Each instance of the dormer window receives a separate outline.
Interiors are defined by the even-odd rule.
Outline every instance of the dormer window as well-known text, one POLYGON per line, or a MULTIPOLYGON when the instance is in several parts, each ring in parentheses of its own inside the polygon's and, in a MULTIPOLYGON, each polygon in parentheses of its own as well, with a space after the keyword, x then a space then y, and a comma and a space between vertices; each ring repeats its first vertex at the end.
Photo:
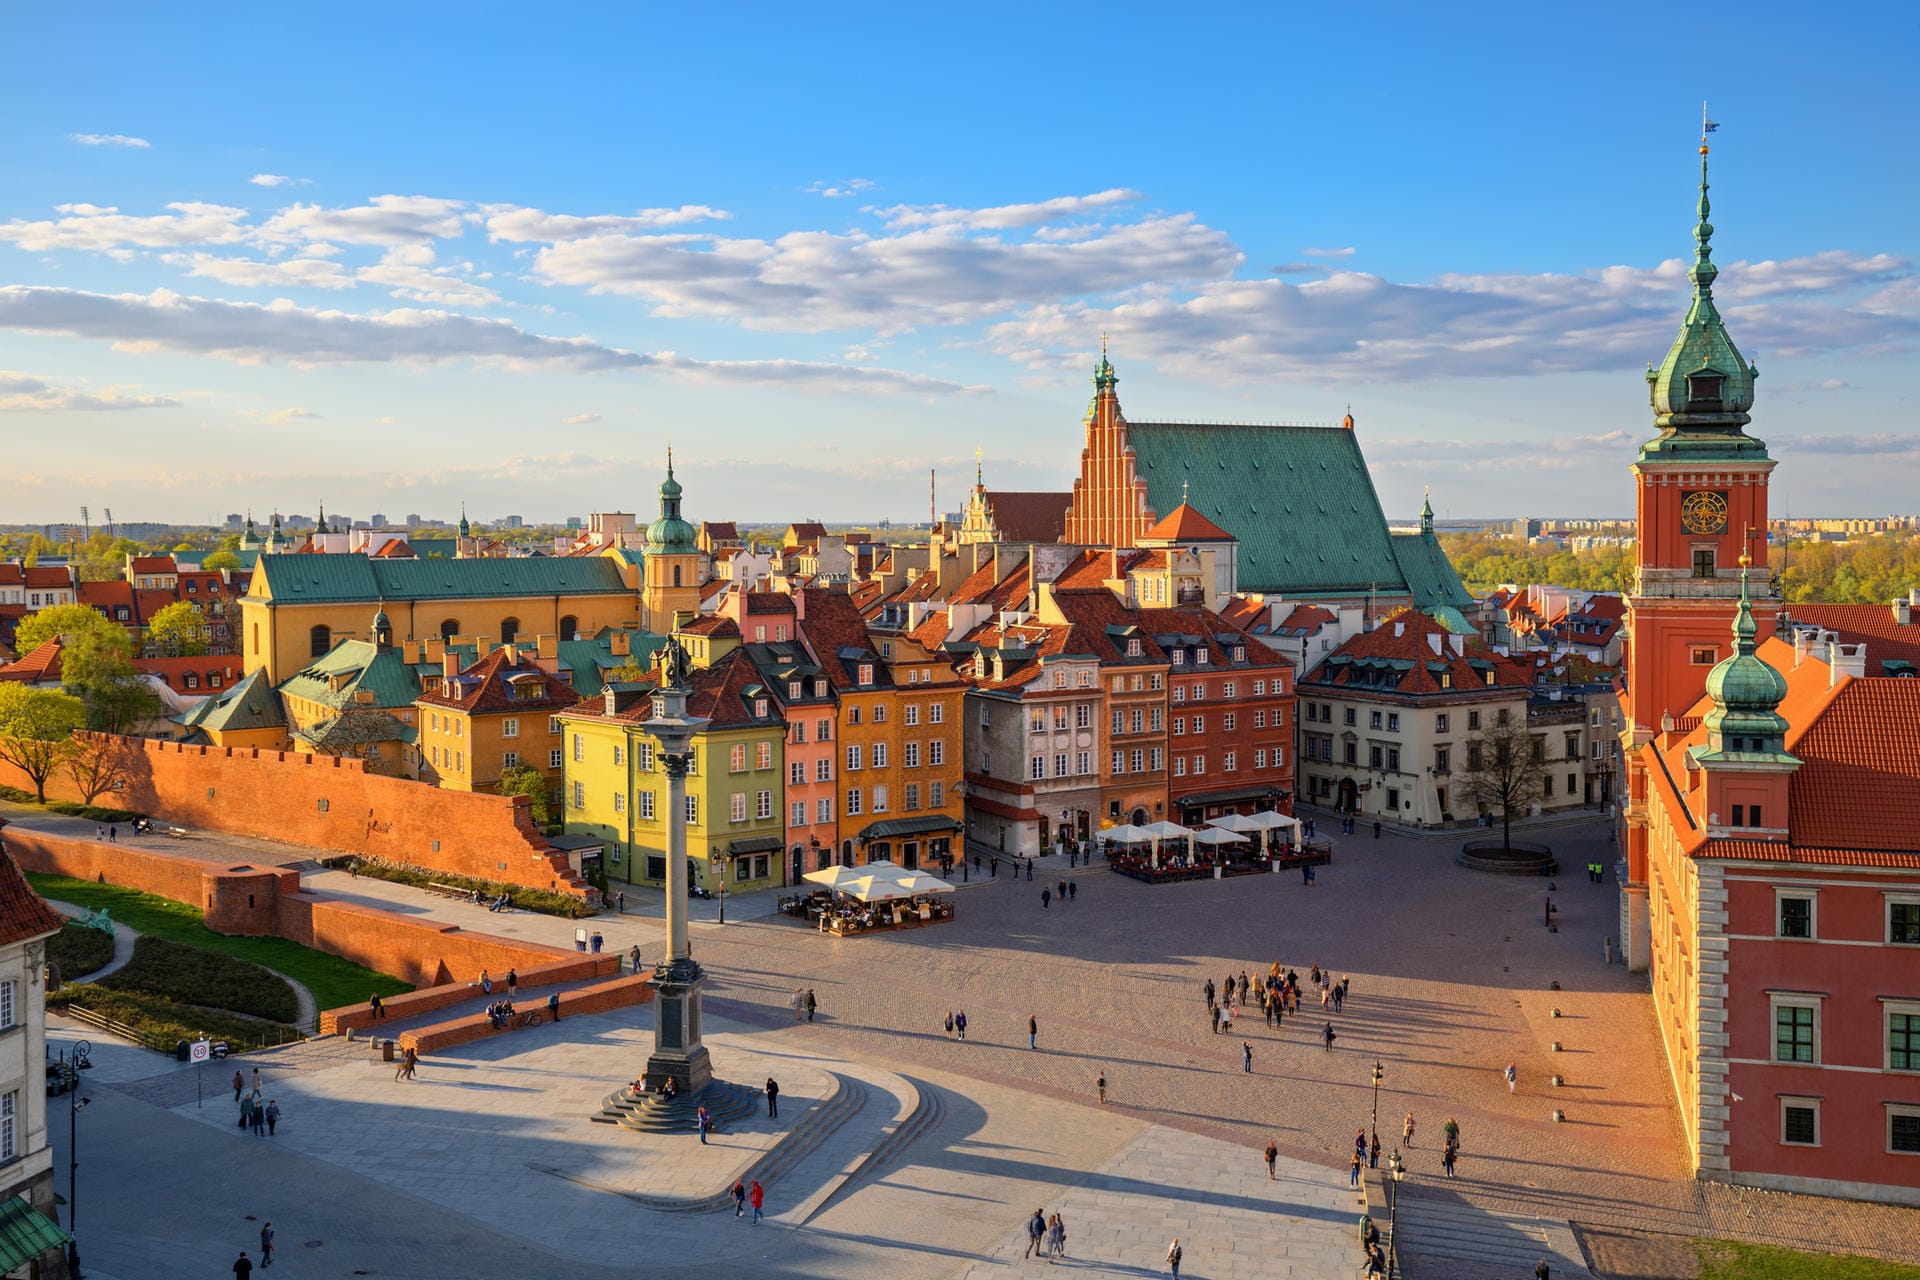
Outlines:
POLYGON ((1195 660, 1197 665, 1208 665, 1210 661, 1210 650, 1203 648, 1196 650, 1195 660))
POLYGON ((1721 402, 1724 376, 1716 372, 1704 371, 1686 376, 1688 407, 1718 408, 1721 402))
POLYGON ((769 705, 768 700, 764 698, 756 699, 754 706, 756 718, 767 718, 769 713, 769 705))
POLYGON ((1132 657, 1139 657, 1143 655, 1143 648, 1142 641, 1136 637, 1127 641, 1127 656, 1132 657))
POLYGON ((870 664, 861 664, 858 668, 858 683, 864 687, 874 683, 874 666, 870 664))
POLYGON ((1171 651, 1170 655, 1171 661, 1171 665, 1178 667, 1184 665, 1185 659, 1185 650, 1175 648, 1171 651))
POLYGON ((1233 649, 1233 661, 1237 663, 1242 663, 1246 661, 1246 649, 1244 645, 1235 645, 1233 649))

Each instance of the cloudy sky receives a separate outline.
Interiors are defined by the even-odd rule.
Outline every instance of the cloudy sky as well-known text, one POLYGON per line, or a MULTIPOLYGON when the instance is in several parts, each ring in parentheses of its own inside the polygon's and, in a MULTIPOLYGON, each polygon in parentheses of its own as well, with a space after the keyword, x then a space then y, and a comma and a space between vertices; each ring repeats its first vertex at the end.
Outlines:
POLYGON ((270 6, 242 22, 181 22, 141 6, 36 6, 13 17, 15 49, 88 49, 88 56, 11 59, 0 107, 0 522, 76 520, 81 503, 130 519, 201 521, 244 510, 526 517, 648 507, 671 440, 693 518, 919 519, 935 467, 942 510, 958 507, 978 447, 1001 488, 1065 487, 1076 467, 1091 364, 1107 333, 1130 417, 1333 422, 1351 405, 1389 513, 1412 513, 1426 484, 1443 516, 1627 514, 1632 447, 1651 432, 1642 370, 1665 353, 1686 306, 1701 99, 1717 120, 1712 187, 1720 298, 1736 341, 1762 371, 1754 431, 1775 446, 1777 501, 1804 515, 1914 510, 1920 305, 1915 14, 1905 6, 1827 23, 1802 6, 1573 11, 1415 6, 1214 8, 1108 5, 819 8, 576 8, 339 6, 326 20, 270 6))

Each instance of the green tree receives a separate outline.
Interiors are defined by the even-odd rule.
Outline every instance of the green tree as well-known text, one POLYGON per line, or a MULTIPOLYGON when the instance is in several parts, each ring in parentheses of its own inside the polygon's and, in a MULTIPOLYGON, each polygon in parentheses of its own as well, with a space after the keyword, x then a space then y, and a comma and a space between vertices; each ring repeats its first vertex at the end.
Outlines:
POLYGON ((161 700, 143 675, 133 666, 133 643, 127 631, 86 606, 60 606, 55 609, 75 608, 80 611, 63 619, 70 624, 57 632, 62 640, 61 679, 66 691, 81 698, 87 710, 87 727, 116 735, 129 732, 161 712, 161 700))
POLYGON ((199 604, 189 601, 177 601, 159 610, 148 622, 147 633, 149 639, 164 656, 198 656, 206 653, 208 648, 205 638, 206 617, 199 604))
POLYGON ((42 609, 23 618, 16 628, 15 646, 23 655, 51 639, 60 638, 65 645, 76 637, 112 631, 125 635, 124 630, 116 626, 91 606, 79 604, 63 604, 42 609))
POLYGON ((1542 745, 1529 730, 1524 711, 1517 715, 1501 709, 1492 725, 1467 743, 1467 767, 1458 777, 1457 790, 1475 803, 1495 810, 1501 815, 1504 847, 1511 849, 1510 822, 1516 812, 1523 814, 1542 796, 1547 773, 1542 745))
POLYGON ((202 568, 210 571, 239 569, 241 561, 232 549, 222 549, 209 554, 202 561, 202 568))
POLYGON ((86 724, 87 712, 80 700, 62 692, 15 683, 0 684, 0 760, 13 765, 33 781, 39 801, 46 802, 45 780, 66 761, 73 749, 73 732, 86 724))
POLYGON ((543 829, 550 825, 549 784, 544 776, 531 767, 520 766, 503 771, 498 787, 499 793, 506 796, 525 795, 531 799, 531 817, 536 828, 543 829))

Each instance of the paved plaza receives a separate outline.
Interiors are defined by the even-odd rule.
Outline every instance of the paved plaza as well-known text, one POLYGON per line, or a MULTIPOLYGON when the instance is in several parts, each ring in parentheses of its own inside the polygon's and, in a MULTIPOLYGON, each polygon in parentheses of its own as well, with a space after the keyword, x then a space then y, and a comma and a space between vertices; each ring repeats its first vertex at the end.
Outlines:
MULTIPOLYGON (((536 1274, 714 1276, 986 1277, 1025 1265, 1023 1221, 1036 1207, 1067 1217, 1069 1264, 1096 1275, 1161 1275, 1168 1239, 1182 1237, 1186 1276, 1353 1276, 1359 1199, 1347 1188, 1346 1153, 1373 1113, 1372 1064, 1382 1064, 1378 1131, 1391 1150, 1405 1112, 1415 1113, 1402 1247, 1441 1275, 1495 1236, 1516 1243, 1483 1277, 1516 1276, 1523 1249, 1579 1263, 1567 1225, 1749 1238, 1900 1255, 1920 1251, 1910 1211, 1708 1187, 1688 1177, 1642 979, 1602 955, 1616 918, 1617 887, 1588 884, 1578 865, 1614 859, 1604 826, 1542 831, 1575 873, 1556 882, 1557 933, 1545 928, 1546 880, 1473 874, 1453 864, 1459 838, 1346 836, 1311 888, 1296 874, 1152 886, 1046 859, 1031 882, 1007 874, 963 886, 953 924, 856 938, 828 937, 773 913, 773 893, 736 896, 721 927, 713 902, 696 904, 693 951, 709 972, 708 1021, 717 1073, 728 1079, 782 1078, 784 1125, 843 1080, 860 1091, 858 1113, 768 1187, 770 1222, 756 1228, 720 1214, 667 1213, 634 1195, 712 1193, 765 1149, 758 1120, 704 1154, 693 1135, 659 1140, 586 1122, 601 1096, 638 1071, 650 1040, 648 1009, 571 1020, 426 1059, 413 1086, 336 1040, 262 1059, 288 1120, 272 1143, 238 1133, 227 1093, 195 1104, 164 1062, 103 1064, 90 1082, 97 1103, 82 1116, 81 1241, 90 1272, 122 1279, 218 1274, 270 1216, 295 1273, 486 1277, 536 1274), (1202 985, 1276 962, 1351 977, 1351 1000, 1337 1016, 1311 1004, 1276 1030, 1255 1015, 1224 1037, 1208 1029, 1202 985), (878 1166, 860 1167, 860 1147, 910 1109, 917 1118, 878 1166), (1440 1179, 1440 1125, 1450 1115, 1463 1129, 1458 1179, 1440 1179), (818 1020, 796 1024, 786 1002, 797 985, 816 991, 818 1020), (1071 877, 1078 896, 1043 908, 1039 891, 1071 877), (1269 1184, 1258 1153, 1272 1139, 1283 1177, 1269 1184), (948 1040, 942 1018, 964 1008, 967 1042, 948 1040), (179 1262, 146 1260, 163 1239, 179 1262), (1104 1072, 1111 1101, 1098 1105, 1093 1082, 1104 1072)), ((484 930, 570 946, 574 923, 525 913, 501 914, 329 871, 307 875, 310 887, 484 930)), ((661 950, 660 894, 629 889, 627 917, 595 920, 612 949, 661 950)))

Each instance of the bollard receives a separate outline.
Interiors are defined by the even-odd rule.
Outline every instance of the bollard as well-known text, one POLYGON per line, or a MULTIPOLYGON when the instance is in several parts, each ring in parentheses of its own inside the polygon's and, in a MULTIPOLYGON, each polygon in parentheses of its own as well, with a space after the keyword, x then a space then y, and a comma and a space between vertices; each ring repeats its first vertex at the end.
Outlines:
POLYGON ((1564 1079, 1561 1075, 1555 1074, 1550 1077, 1551 1085, 1556 1088, 1564 1086, 1564 1079))

